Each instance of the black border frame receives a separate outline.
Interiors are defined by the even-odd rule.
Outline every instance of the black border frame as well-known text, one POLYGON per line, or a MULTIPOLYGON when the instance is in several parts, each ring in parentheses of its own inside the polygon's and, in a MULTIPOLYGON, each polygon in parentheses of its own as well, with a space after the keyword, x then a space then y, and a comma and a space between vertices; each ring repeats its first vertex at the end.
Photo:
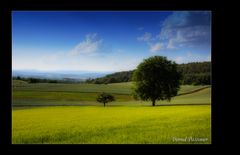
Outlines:
POLYGON ((224 13, 223 3, 221 1, 213 0, 197 0, 193 1, 189 0, 171 0, 159 2, 145 2, 141 1, 137 2, 127 3, 123 1, 115 1, 109 2, 105 1, 89 2, 73 2, 72 0, 64 1, 55 1, 50 2, 45 0, 39 1, 24 0, 18 1, 9 0, 4 2, 0 0, 1 12, 1 25, 0 29, 1 35, 4 40, 1 46, 2 49, 0 53, 1 63, 1 72, 5 74, 0 76, 3 86, 1 87, 2 97, 4 102, 0 103, 0 119, 2 126, 0 129, 0 144, 7 150, 37 150, 41 149, 48 150, 61 150, 61 151, 69 149, 74 150, 93 150, 97 151, 114 149, 118 150, 122 150, 126 149, 131 150, 156 150, 160 151, 167 150, 172 150, 171 147, 180 150, 190 150, 195 149, 200 150, 212 149, 216 150, 219 145, 221 149, 225 148, 226 140, 226 135, 224 135, 225 127, 222 122, 226 122, 227 121, 224 115, 225 109, 224 101, 226 101, 223 90, 226 88, 223 77, 221 75, 221 69, 228 69, 223 64, 224 60, 224 56, 223 52, 224 46, 224 13), (11 36, 11 11, 15 10, 67 10, 98 10, 119 11, 132 10, 136 11, 139 10, 144 11, 172 10, 207 10, 212 11, 212 140, 211 138, 212 144, 168 144, 139 145, 131 144, 99 144, 95 145, 89 144, 70 145, 62 144, 58 145, 52 144, 43 144, 37 145, 33 144, 29 145, 21 144, 11 144, 11 131, 12 133, 11 124, 11 101, 11 64, 12 59, 11 50, 12 43, 11 36))

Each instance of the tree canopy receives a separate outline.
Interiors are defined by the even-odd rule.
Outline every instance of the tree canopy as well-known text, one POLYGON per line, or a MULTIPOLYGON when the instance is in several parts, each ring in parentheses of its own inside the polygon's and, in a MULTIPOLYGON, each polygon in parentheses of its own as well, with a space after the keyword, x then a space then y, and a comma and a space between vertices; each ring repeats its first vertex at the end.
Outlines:
POLYGON ((115 101, 115 99, 113 95, 106 93, 102 92, 104 93, 99 94, 96 100, 99 102, 104 104, 104 108, 105 106, 105 104, 109 102, 115 101))
POLYGON ((137 96, 138 97, 143 100, 150 100, 152 101, 152 105, 155 106, 155 101, 158 100, 166 100, 170 101, 172 96, 176 96, 178 91, 180 87, 180 80, 181 76, 180 72, 178 72, 176 63, 168 60, 167 59, 166 57, 158 56, 154 56, 144 60, 143 62, 139 64, 136 70, 134 71, 132 80, 134 81, 135 85, 134 91, 137 96))

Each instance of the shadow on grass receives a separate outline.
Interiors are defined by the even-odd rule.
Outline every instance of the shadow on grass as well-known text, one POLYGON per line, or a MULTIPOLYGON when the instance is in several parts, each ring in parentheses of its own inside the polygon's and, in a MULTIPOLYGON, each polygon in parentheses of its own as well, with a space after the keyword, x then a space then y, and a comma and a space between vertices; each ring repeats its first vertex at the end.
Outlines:
MULTIPOLYGON (((149 104, 143 104, 141 105, 106 105, 105 107, 101 105, 22 105, 12 106, 12 110, 17 110, 33 108, 48 107, 57 107, 64 106, 62 107, 66 106, 67 108, 67 106, 84 107, 88 106, 93 107, 100 107, 104 108, 113 107, 155 107, 153 106, 149 104)), ((212 105, 209 103, 195 103, 193 104, 159 104, 154 106, 156 107, 163 106, 190 106, 207 105, 212 105)))
POLYGON ((157 106, 181 106, 194 105, 192 106, 197 105, 212 105, 209 103, 191 103, 193 104, 189 103, 191 104, 166 104, 154 105, 157 106))
POLYGON ((211 88, 211 86, 207 86, 202 88, 201 88, 191 91, 183 93, 178 94, 177 96, 181 96, 190 94, 201 91, 202 90, 209 88, 211 88))

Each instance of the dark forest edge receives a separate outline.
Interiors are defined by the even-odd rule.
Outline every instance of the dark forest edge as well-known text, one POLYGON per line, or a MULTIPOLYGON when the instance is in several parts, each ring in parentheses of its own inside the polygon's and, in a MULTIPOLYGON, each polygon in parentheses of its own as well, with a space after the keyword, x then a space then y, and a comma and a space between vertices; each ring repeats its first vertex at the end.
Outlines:
MULTIPOLYGON (((193 63, 179 64, 178 66, 178 70, 182 75, 181 84, 185 85, 210 85, 211 83, 211 62, 191 62, 193 63)), ((116 83, 125 82, 131 82, 132 80, 132 75, 134 71, 135 70, 130 70, 132 71, 124 71, 106 75, 106 76, 98 78, 89 78, 85 81, 80 81, 78 80, 65 78, 60 80, 58 79, 54 79, 34 78, 29 78, 17 76, 18 77, 13 77, 13 80, 20 80, 25 81, 29 83, 81 83, 102 84, 116 83)))

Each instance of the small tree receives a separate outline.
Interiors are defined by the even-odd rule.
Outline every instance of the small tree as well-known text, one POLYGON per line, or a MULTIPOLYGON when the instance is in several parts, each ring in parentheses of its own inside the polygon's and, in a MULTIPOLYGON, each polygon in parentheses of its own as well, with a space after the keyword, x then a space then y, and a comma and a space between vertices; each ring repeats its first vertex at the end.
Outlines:
POLYGON ((156 56, 154 56, 144 60, 141 64, 139 64, 136 71, 134 71, 133 77, 133 81, 134 81, 136 85, 135 84, 134 94, 138 97, 143 100, 150 100, 152 101, 152 105, 155 106, 155 101, 158 100, 166 100, 170 101, 172 96, 176 96, 179 89, 180 85, 181 74, 177 71, 177 64, 174 62, 167 60, 166 57, 156 56))
POLYGON ((96 100, 98 100, 96 101, 104 104, 104 108, 105 106, 105 104, 109 102, 115 101, 115 99, 113 95, 106 93, 102 92, 104 93, 99 94, 96 100))

